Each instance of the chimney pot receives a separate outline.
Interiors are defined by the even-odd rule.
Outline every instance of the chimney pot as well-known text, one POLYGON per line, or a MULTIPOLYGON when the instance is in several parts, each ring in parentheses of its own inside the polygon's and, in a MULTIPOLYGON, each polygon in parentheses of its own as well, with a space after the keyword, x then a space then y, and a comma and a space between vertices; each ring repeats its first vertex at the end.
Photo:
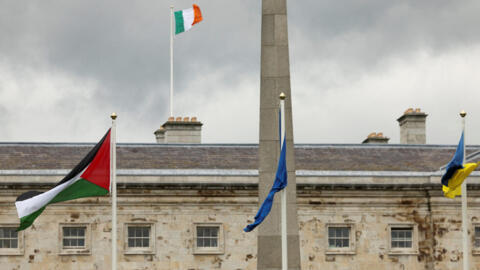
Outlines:
POLYGON ((191 120, 191 122, 197 122, 197 117, 192 117, 191 120))
POLYGON ((190 117, 189 119, 189 117, 184 117, 183 120, 185 122, 189 122, 190 117))
POLYGON ((382 132, 377 133, 372 131, 362 143, 365 144, 387 144, 389 140, 389 138, 388 137, 384 137, 382 132))
POLYGON ((175 121, 177 122, 181 122, 182 121, 182 117, 177 117, 175 121))
POLYGON ((176 119, 172 116, 171 115, 168 119, 168 121, 173 121, 176 119))

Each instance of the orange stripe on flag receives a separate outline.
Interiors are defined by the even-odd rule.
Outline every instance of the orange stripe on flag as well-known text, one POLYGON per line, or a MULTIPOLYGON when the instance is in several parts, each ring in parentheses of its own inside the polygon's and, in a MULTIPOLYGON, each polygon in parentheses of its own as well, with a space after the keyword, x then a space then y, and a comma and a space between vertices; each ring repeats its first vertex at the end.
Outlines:
POLYGON ((193 4, 194 14, 194 20, 192 24, 193 25, 197 23, 198 23, 203 20, 201 12, 199 6, 198 6, 195 4, 193 4))

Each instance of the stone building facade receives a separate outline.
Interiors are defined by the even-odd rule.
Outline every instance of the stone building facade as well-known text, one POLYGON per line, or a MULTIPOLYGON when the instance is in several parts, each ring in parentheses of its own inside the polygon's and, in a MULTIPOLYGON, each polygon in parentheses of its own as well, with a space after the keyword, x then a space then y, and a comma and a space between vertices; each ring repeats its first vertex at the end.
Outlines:
MULTIPOLYGON (((453 200, 443 197, 440 182, 443 166, 452 158, 456 145, 445 145, 367 143, 363 144, 299 144, 295 146, 298 218, 302 270, 329 269, 334 270, 409 269, 461 269, 462 261, 460 198, 453 200)), ((258 208, 258 145, 194 144, 118 144, 118 269, 169 269, 198 270, 202 269, 251 270, 256 269, 257 255, 256 231, 245 233, 242 229, 251 222, 258 208)), ((48 190, 66 174, 87 152, 94 144, 28 143, 0 143, 0 268, 8 270, 33 269, 110 269, 111 225, 110 199, 106 197, 93 197, 48 206, 32 227, 16 235, 12 230, 18 223, 14 202, 18 195, 28 190, 48 190)), ((476 171, 469 179, 469 233, 472 252, 466 255, 470 257, 472 269, 480 269, 480 174, 476 171)), ((480 146, 468 146, 467 161, 480 161, 480 146)))

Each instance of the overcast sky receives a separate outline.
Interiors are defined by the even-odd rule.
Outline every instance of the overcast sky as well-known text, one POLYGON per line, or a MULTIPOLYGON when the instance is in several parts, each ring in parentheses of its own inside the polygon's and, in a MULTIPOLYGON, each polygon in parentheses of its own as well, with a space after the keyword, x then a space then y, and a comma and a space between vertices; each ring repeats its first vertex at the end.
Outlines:
MULTIPOLYGON (((175 40, 175 81, 174 116, 197 116, 203 123, 203 143, 258 143, 261 0, 227 1, 223 0, 131 1, 0 0, 0 141, 93 142, 99 140, 110 124, 109 114, 114 111, 118 114, 118 141, 123 142, 154 142, 153 132, 169 117, 169 50, 170 4, 175 3, 175 10, 189 8, 194 1, 202 8, 204 20, 188 32, 178 35, 175 40)), ((463 109, 467 112, 467 144, 480 144, 480 1, 472 0, 387 1, 383 0, 311 0, 293 1, 288 2, 289 37, 295 143, 361 143, 370 132, 382 132, 391 139, 389 143, 399 143, 399 129, 397 119, 409 107, 420 108, 427 113, 427 144, 457 144, 460 135, 461 123, 458 113, 463 109)))

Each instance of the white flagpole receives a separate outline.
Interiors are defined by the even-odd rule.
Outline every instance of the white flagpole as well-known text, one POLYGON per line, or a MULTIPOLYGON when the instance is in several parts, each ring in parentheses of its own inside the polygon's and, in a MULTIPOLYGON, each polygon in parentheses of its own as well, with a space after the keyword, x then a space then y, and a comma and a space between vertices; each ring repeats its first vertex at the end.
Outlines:
POLYGON ((174 19, 174 6, 172 5, 170 6, 171 12, 171 21, 170 19, 171 24, 170 31, 171 29, 170 38, 170 116, 173 116, 173 43, 174 19))
POLYGON ((117 116, 116 113, 112 113, 111 116, 112 121, 111 136, 111 150, 110 169, 111 189, 112 211, 112 270, 117 270, 117 211, 116 213, 117 207, 117 197, 116 174, 116 120, 117 116))
MULTIPOLYGON (((462 222, 463 258, 463 270, 469 270, 469 259, 470 255, 469 250, 468 225, 467 208, 467 179, 465 179, 461 186, 461 190, 462 194, 461 196, 462 202, 462 222)), ((463 144, 463 159, 462 164, 465 164, 466 158, 465 153, 466 155, 465 147, 466 143, 465 136, 465 120, 466 112, 462 110, 460 114, 462 118, 462 122, 463 144)))
MULTIPOLYGON (((287 241, 287 207, 286 190, 286 186, 281 192, 281 230, 282 236, 281 234, 282 244, 282 270, 288 270, 288 264, 287 241)), ((280 131, 281 136, 280 141, 281 149, 287 145, 283 145, 286 132, 285 131, 285 94, 282 92, 280 95, 280 111, 281 123, 280 121, 281 127, 280 126, 281 133, 280 131)))

